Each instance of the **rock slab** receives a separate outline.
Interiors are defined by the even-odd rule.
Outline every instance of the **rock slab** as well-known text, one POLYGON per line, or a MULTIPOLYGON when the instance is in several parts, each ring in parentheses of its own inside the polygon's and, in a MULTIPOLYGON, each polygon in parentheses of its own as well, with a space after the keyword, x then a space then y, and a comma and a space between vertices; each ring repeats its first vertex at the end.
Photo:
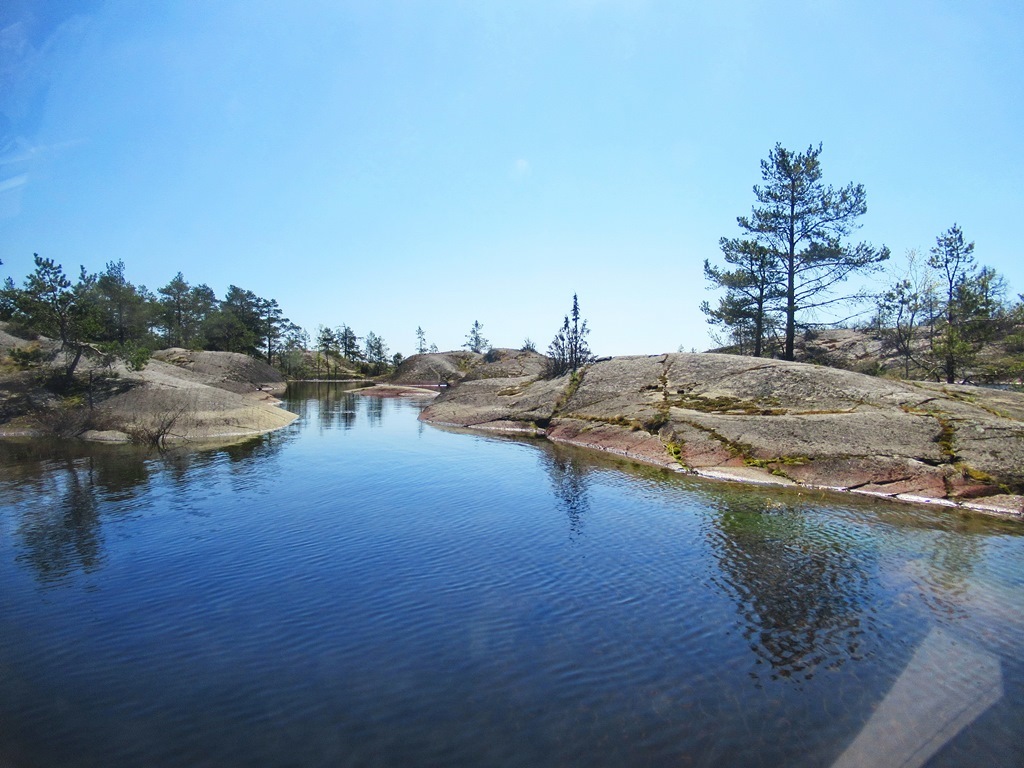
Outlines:
MULTIPOLYGON (((547 380, 537 371, 520 371, 484 378, 473 377, 471 364, 461 363, 464 375, 422 412, 421 418, 434 424, 544 435, 550 439, 603 450, 642 461, 707 476, 838 489, 916 501, 932 501, 1019 516, 1024 514, 1024 394, 983 388, 891 380, 808 364, 707 353, 602 359, 573 375, 547 380)), ((424 355, 417 365, 441 368, 443 355, 424 355)))

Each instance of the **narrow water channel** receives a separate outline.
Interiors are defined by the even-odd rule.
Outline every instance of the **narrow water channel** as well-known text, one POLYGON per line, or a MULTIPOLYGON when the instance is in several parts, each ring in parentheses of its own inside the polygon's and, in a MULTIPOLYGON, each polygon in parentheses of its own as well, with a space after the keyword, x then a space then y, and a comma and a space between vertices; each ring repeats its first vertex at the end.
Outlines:
POLYGON ((372 398, 321 385, 292 388, 286 405, 302 417, 287 429, 226 448, 150 453, 127 447, 0 442, 0 766, 677 766, 1024 766, 1024 526, 936 509, 898 506, 838 496, 710 483, 555 446, 443 431, 417 422, 417 402, 372 398))

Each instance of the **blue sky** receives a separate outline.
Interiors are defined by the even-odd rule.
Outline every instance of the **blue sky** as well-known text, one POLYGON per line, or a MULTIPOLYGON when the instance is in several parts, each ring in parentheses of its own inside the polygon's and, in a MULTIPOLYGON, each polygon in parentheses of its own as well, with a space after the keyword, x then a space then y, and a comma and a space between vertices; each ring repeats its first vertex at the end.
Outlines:
POLYGON ((123 259, 130 280, 156 290, 181 270, 189 282, 208 284, 221 296, 232 283, 278 301, 287 316, 313 333, 319 323, 383 335, 392 352, 412 353, 417 325, 442 349, 459 348, 475 319, 496 346, 519 346, 527 336, 545 350, 577 291, 597 354, 655 353, 710 346, 699 302, 709 297, 701 269, 704 258, 717 259, 719 237, 738 235, 734 219, 750 212, 761 161, 777 141, 796 151, 822 141, 824 180, 836 186, 864 183, 869 205, 858 238, 890 246, 897 263, 911 247, 924 252, 956 221, 976 244, 976 258, 1004 274, 1014 294, 1024 291, 1024 266, 1018 228, 1024 205, 1024 7, 1019 1, 644 2, 639 0, 470 1, 214 0, 157 3, 134 0, 3 0, 0 20, 0 275, 22 280, 36 251, 63 264, 70 275, 123 259))

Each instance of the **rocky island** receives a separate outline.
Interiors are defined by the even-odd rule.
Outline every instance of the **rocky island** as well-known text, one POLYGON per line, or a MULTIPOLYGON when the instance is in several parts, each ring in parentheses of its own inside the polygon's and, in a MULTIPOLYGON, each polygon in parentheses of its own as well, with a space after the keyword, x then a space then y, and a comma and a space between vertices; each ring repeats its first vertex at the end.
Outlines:
POLYGON ((467 352, 417 355, 404 362, 393 382, 400 384, 447 383, 440 396, 422 412, 421 419, 436 425, 529 435, 618 454, 631 459, 714 478, 840 490, 917 502, 936 502, 1016 517, 1024 514, 1024 394, 988 388, 893 380, 802 363, 709 353, 603 358, 572 375, 543 379, 544 357, 532 352, 494 350, 486 357, 467 352))

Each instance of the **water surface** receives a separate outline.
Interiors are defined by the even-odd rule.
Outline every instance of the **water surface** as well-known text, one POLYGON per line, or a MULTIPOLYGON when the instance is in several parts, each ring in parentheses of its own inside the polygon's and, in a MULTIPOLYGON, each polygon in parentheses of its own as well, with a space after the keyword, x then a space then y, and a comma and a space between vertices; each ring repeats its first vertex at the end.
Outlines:
POLYGON ((108 446, 0 445, 0 765, 89 766, 597 765, 826 766, 839 759, 890 693, 912 682, 926 648, 929 675, 960 695, 955 669, 980 657, 998 674, 998 700, 941 741, 927 766, 1020 765, 1024 724, 1024 543, 1020 526, 940 510, 883 504, 830 495, 713 484, 537 442, 518 442, 443 431, 418 423, 416 403, 354 395, 334 385, 293 389, 288 405, 302 417, 286 429, 226 449, 158 453, 108 446))

